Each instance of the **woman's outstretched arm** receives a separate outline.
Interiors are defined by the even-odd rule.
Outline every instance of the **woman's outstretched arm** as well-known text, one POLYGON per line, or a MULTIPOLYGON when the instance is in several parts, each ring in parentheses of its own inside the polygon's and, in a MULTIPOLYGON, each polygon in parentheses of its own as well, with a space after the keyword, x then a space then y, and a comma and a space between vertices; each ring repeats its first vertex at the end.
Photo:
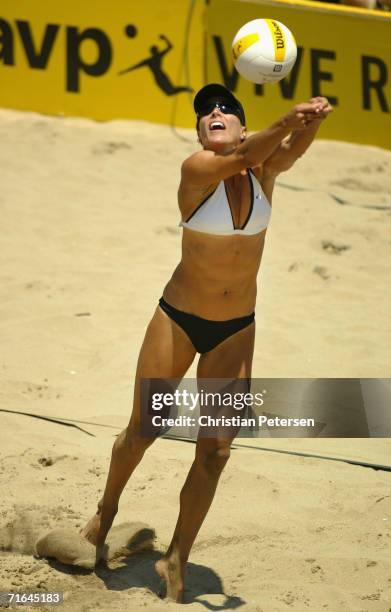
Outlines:
POLYGON ((191 184, 208 184, 222 180, 234 175, 247 168, 260 165, 270 158, 274 152, 279 150, 280 143, 284 138, 293 132, 303 130, 320 116, 322 104, 317 97, 310 101, 296 105, 292 110, 275 122, 271 126, 248 137, 231 151, 224 154, 220 154, 210 150, 204 150, 190 156, 182 165, 182 179, 191 184))
POLYGON ((264 174, 270 176, 276 176, 281 172, 288 170, 295 162, 300 157, 304 154, 313 141, 322 121, 332 112, 332 108, 327 99, 323 97, 311 98, 310 102, 319 103, 319 110, 316 111, 316 116, 306 121, 302 128, 293 130, 289 136, 280 143, 280 144, 265 161, 263 166, 264 174))

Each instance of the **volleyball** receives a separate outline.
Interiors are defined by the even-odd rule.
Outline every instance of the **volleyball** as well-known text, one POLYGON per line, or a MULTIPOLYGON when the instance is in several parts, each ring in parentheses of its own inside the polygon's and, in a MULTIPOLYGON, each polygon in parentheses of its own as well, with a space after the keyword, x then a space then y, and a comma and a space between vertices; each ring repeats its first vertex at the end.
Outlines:
POLYGON ((296 60, 297 54, 297 46, 292 32, 282 23, 273 19, 256 19, 247 23, 239 29, 232 42, 232 52, 236 70, 249 81, 259 84, 277 82, 284 78, 291 70, 296 60))

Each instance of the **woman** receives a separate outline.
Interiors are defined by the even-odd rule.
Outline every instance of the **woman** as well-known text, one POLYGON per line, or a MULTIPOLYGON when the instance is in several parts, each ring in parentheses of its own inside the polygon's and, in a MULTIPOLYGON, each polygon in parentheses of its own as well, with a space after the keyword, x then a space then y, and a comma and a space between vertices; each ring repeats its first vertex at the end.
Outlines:
MULTIPOLYGON (((250 379, 255 331, 254 311, 256 298, 256 278, 262 256, 267 225, 270 217, 272 194, 276 176, 291 167, 310 145, 321 122, 332 110, 326 98, 319 97, 298 105, 268 128, 247 137, 243 107, 228 89, 218 84, 210 84, 200 90, 194 100, 198 137, 203 149, 184 160, 178 196, 183 228, 182 258, 166 287, 146 332, 139 356, 136 374, 133 410, 128 427, 119 435, 114 444, 106 487, 96 513, 83 530, 83 535, 97 546, 97 560, 118 509, 119 497, 130 476, 154 438, 143 438, 140 433, 140 380, 144 378, 182 378, 199 351, 197 378, 211 378, 250 379)), ((166 584, 167 596, 179 602, 183 599, 185 568, 191 548, 212 501, 220 475, 229 457, 232 438, 198 438, 194 460, 180 495, 180 511, 171 543, 164 557, 156 563, 156 570, 166 584)))

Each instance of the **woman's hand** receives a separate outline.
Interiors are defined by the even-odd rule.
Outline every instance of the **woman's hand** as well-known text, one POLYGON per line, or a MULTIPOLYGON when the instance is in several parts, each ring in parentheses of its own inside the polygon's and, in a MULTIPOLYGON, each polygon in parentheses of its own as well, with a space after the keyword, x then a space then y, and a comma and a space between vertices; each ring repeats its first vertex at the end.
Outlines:
POLYGON ((329 102, 327 98, 319 96, 320 97, 315 97, 310 99, 310 103, 314 103, 318 105, 317 109, 315 113, 315 119, 324 120, 333 110, 333 109, 329 102))
POLYGON ((321 120, 327 117, 332 110, 332 108, 326 97, 314 97, 308 102, 296 105, 284 118, 287 126, 293 131, 300 130, 305 130, 314 120, 321 120))

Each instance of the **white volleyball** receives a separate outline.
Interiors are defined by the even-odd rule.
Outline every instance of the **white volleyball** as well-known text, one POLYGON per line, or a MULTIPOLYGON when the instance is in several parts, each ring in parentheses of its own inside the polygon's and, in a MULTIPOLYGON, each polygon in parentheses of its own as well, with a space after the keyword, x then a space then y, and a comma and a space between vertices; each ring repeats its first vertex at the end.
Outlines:
POLYGON ((236 34, 232 43, 232 50, 235 67, 240 74, 250 81, 258 84, 278 82, 288 74, 296 61, 297 53, 297 46, 292 32, 282 23, 273 19, 255 19, 245 24, 236 34))

